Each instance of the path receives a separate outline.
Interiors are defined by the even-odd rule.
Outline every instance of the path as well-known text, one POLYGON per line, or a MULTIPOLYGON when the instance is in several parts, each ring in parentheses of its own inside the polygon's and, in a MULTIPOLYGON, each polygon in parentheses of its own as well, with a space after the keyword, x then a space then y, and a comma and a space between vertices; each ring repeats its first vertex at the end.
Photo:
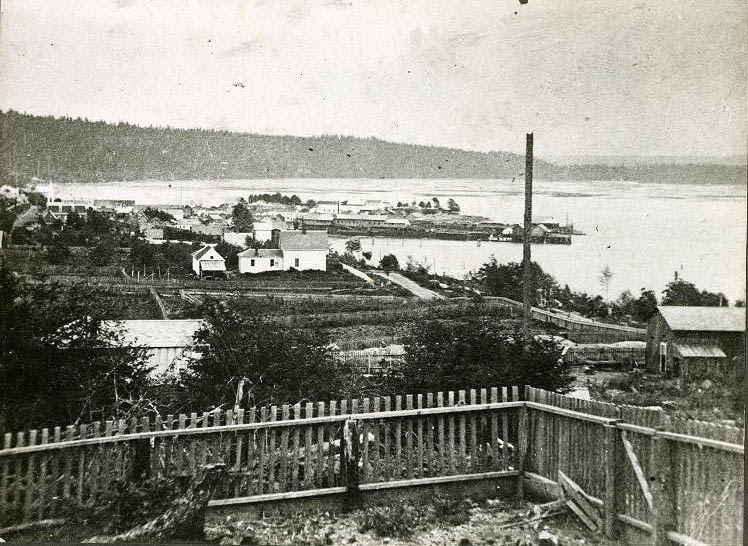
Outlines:
POLYGON ((364 280, 365 282, 372 283, 375 281, 372 278, 361 271, 353 267, 346 264, 341 264, 342 268, 350 273, 355 276, 364 280))
POLYGON ((393 272, 387 273, 375 271, 374 274, 387 279, 399 285, 412 293, 416 296, 422 299, 444 299, 443 296, 433 291, 423 287, 410 279, 398 273, 393 272))

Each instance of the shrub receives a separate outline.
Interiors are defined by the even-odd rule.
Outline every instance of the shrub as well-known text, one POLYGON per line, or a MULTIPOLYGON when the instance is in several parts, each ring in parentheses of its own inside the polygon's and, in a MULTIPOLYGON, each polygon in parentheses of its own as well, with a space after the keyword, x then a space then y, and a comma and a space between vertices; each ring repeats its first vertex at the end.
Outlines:
POLYGON ((421 516, 420 512, 414 507, 409 505, 401 505, 399 506, 382 506, 364 510, 358 523, 358 528, 359 532, 365 532, 372 531, 376 536, 383 537, 409 538, 420 522, 421 516))

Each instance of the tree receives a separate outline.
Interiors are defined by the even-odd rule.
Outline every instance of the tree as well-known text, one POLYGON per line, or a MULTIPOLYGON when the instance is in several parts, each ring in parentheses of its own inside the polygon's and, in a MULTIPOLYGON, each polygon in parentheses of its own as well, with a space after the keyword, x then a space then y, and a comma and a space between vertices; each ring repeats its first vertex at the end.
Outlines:
MULTIPOLYGON (((521 302, 523 295, 523 267, 521 263, 515 262, 510 262, 506 264, 499 264, 493 256, 490 261, 484 264, 475 275, 475 279, 483 284, 488 293, 495 296, 504 296, 521 302)), ((531 304, 537 304, 540 295, 547 301, 551 300, 558 291, 558 285, 553 276, 544 272, 541 266, 536 262, 531 262, 531 304)))
POLYGON ((389 254, 382 257, 380 261, 380 267, 386 272, 399 270, 399 263, 397 257, 392 254, 389 254))
POLYGON ((455 213, 459 213, 461 209, 460 210, 460 206, 454 199, 450 198, 448 201, 448 210, 451 212, 455 213))
POLYGON ((560 347, 554 342, 534 337, 526 342, 520 330, 508 330, 496 321, 487 317, 472 316, 456 321, 447 321, 434 318, 414 323, 406 334, 405 340, 406 358, 401 374, 390 379, 393 392, 430 392, 492 386, 529 385, 555 391, 564 391, 573 381, 569 365, 562 361, 560 347))
POLYGON ((294 328, 285 328, 270 320, 260 310, 251 308, 240 314, 220 303, 209 301, 202 311, 207 324, 195 334, 197 356, 191 361, 181 375, 181 381, 190 405, 194 408, 234 406, 240 382, 244 379, 243 392, 247 397, 247 405, 294 403, 304 400, 334 400, 340 393, 349 370, 331 355, 325 334, 294 328))
POLYGON ((431 201, 433 204, 433 208, 435 209, 439 209, 441 208, 440 203, 437 197, 433 197, 431 201))
POLYGON ((723 293, 712 293, 705 290, 699 291, 694 284, 676 276, 676 278, 667 285, 663 293, 662 305, 679 306, 715 306, 728 305, 729 302, 723 293))
POLYGON ((238 254, 242 251, 241 247, 222 241, 216 245, 215 249, 224 259, 226 264, 226 268, 230 270, 238 268, 238 254))
POLYGON ((599 279, 601 286, 605 289, 606 297, 606 302, 610 303, 609 302, 609 286, 613 276, 613 272, 607 264, 601 271, 599 279))
POLYGON ((638 320, 642 322, 647 322, 656 312, 658 303, 655 294, 652 290, 647 290, 642 287, 640 297, 633 303, 632 310, 633 310, 632 315, 638 320))
POLYGON ((52 243, 47 249, 47 253, 46 258, 47 262, 53 265, 59 265, 65 262, 70 256, 71 252, 68 246, 61 237, 56 237, 52 242, 52 243))
POLYGON ((235 232, 246 233, 253 231, 254 218, 249 208, 248 208, 246 200, 242 198, 236 203, 232 209, 232 218, 233 228, 235 232))
POLYGON ((114 247, 112 243, 109 239, 103 239, 89 251, 89 258, 94 265, 103 266, 111 264, 114 256, 114 247))
POLYGON ((148 371, 145 352, 122 342, 119 330, 114 324, 104 322, 105 294, 89 286, 63 286, 52 283, 29 283, 0 267, 0 384, 2 388, 0 399, 0 429, 9 430, 71 424, 79 420, 88 421, 126 415, 133 400, 139 400, 149 387, 148 371))

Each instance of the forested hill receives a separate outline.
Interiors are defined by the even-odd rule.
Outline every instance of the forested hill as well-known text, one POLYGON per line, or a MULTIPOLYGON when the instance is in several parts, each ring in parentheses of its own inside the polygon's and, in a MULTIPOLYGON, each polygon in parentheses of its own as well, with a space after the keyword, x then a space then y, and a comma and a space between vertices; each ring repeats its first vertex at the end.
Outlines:
MULTIPOLYGON (((87 182, 140 179, 209 179, 303 177, 316 178, 513 178, 524 173, 524 156, 503 152, 486 153, 445 148, 395 143, 369 138, 331 136, 309 137, 275 136, 193 129, 145 128, 124 123, 114 124, 77 119, 33 116, 10 111, 0 113, 0 166, 3 178, 13 182, 26 182, 33 177, 56 182, 87 182)), ((540 160, 535 160, 536 178, 555 180, 630 180, 721 183, 745 183, 746 168, 717 165, 667 165, 613 166, 605 165, 559 166, 540 160)))

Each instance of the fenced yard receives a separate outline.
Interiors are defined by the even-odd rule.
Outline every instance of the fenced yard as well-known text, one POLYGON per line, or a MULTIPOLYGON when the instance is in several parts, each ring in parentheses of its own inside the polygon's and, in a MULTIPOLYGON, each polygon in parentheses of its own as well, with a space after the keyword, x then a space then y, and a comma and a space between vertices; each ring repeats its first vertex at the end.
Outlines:
POLYGON ((742 544, 743 476, 743 430, 704 423, 667 419, 661 411, 580 400, 532 388, 513 387, 355 400, 174 416, 130 422, 118 421, 5 435, 0 457, 0 504, 3 524, 55 517, 69 504, 91 508, 117 481, 140 480, 150 476, 197 476, 205 463, 224 462, 230 471, 210 506, 240 505, 360 492, 487 479, 514 479, 519 492, 540 485, 551 491, 563 474, 578 484, 604 515, 601 525, 608 534, 636 532, 650 536, 655 544, 742 544))

